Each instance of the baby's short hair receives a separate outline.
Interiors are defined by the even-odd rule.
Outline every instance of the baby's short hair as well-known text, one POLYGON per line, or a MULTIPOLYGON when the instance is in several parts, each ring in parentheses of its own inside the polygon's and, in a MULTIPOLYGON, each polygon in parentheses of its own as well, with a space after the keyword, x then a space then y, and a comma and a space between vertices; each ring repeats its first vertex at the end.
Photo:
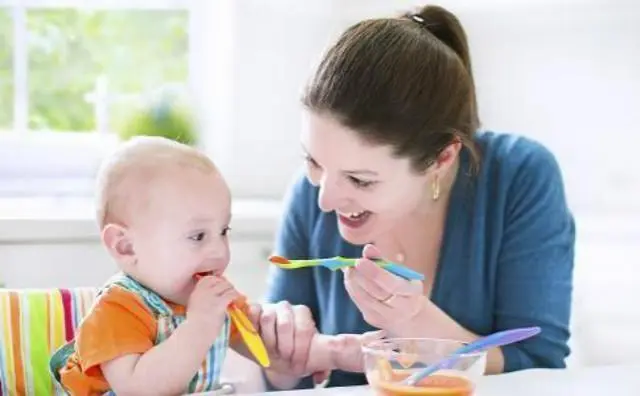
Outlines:
POLYGON ((118 215, 122 214, 127 202, 137 197, 131 196, 133 188, 140 183, 153 178, 170 169, 187 168, 196 169, 208 174, 218 172, 215 164, 202 152, 195 148, 163 137, 147 136, 137 136, 119 145, 115 151, 102 163, 97 175, 96 192, 96 207, 98 224, 101 229, 107 224, 114 220, 118 220, 118 215))

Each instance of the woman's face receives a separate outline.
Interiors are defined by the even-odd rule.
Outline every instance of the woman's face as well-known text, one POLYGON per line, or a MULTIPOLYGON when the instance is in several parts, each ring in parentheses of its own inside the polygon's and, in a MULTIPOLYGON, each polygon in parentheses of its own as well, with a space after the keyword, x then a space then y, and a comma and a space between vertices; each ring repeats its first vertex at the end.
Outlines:
POLYGON ((344 239, 353 244, 363 244, 376 241, 380 235, 386 234, 411 217, 421 213, 428 212, 432 203, 432 184, 435 164, 421 175, 411 168, 409 159, 393 157, 391 147, 368 144, 353 131, 343 126, 331 117, 307 112, 302 135, 302 148, 307 164, 307 174, 310 181, 320 189, 318 203, 319 207, 325 212, 336 211, 340 233, 344 239))

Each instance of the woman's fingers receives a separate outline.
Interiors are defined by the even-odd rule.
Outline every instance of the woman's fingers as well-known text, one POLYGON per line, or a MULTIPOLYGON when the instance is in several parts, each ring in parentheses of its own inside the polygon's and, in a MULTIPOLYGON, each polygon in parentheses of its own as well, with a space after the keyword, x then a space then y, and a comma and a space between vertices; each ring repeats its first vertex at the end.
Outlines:
POLYGON ((363 314, 366 320, 372 319, 372 316, 377 317, 382 317, 386 313, 388 313, 387 307, 380 303, 380 301, 367 292, 360 284, 357 280, 358 274, 354 269, 349 269, 345 271, 345 287, 352 300, 357 307, 363 314))
POLYGON ((367 259, 360 259, 356 267, 344 270, 344 281, 346 290, 354 303, 361 312, 365 320, 374 327, 385 329, 393 327, 395 322, 402 319, 402 317, 412 313, 415 309, 411 303, 418 296, 423 297, 423 283, 419 281, 408 281, 389 273, 367 259))
POLYGON ((386 270, 380 268, 368 260, 362 260, 357 266, 356 268, 350 271, 350 281, 362 289, 374 299, 378 301, 382 301, 389 298, 395 291, 389 286, 379 281, 380 278, 384 279, 386 277, 380 277, 376 272, 386 272, 386 270))
POLYGON ((372 259, 376 259, 383 258, 380 256, 382 256, 380 251, 375 245, 371 244, 367 244, 363 249, 363 251, 362 256, 365 258, 372 259))
POLYGON ((294 339, 294 346, 291 358, 291 362, 294 372, 302 371, 306 366, 308 360, 311 343, 314 335, 317 331, 310 309, 306 306, 302 305, 297 305, 293 307, 295 328, 294 339))
POLYGON ((277 345, 278 355, 285 360, 290 360, 294 349, 294 316, 292 306, 286 301, 281 301, 276 304, 276 325, 277 345))
MULTIPOLYGON (((354 269, 358 276, 356 279, 360 279, 361 283, 366 290, 372 293, 377 299, 385 299, 394 294, 401 295, 413 295, 416 291, 415 282, 411 282, 407 280, 395 275, 367 259, 359 259, 354 269)), ((422 286, 422 282, 417 281, 420 287, 422 286)))
POLYGON ((273 304, 263 305, 261 317, 259 318, 260 328, 260 334, 267 350, 270 356, 274 358, 279 358, 278 349, 278 344, 276 328, 276 322, 277 316, 275 307, 273 304))
POLYGON ((247 315, 250 321, 257 331, 261 333, 261 327, 260 320, 262 316, 263 312, 262 305, 260 304, 252 303, 248 305, 248 310, 247 315))
POLYGON ((317 331, 312 314, 308 307, 301 305, 293 306, 285 301, 274 304, 264 304, 261 308, 250 306, 250 316, 259 318, 260 333, 270 356, 278 362, 277 366, 289 373, 295 373, 304 374, 309 356, 310 348, 314 335, 317 331))

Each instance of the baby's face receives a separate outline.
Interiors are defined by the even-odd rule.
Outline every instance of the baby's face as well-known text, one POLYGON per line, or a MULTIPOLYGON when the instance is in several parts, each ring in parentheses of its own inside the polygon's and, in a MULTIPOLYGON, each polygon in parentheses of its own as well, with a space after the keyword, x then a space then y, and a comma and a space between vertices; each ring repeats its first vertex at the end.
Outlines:
POLYGON ((230 192, 221 174, 205 174, 200 171, 191 169, 183 169, 178 172, 168 172, 150 186, 151 190, 146 192, 147 201, 140 207, 144 207, 129 228, 129 233, 136 258, 134 269, 136 277, 143 283, 167 299, 179 304, 185 304, 196 283, 195 275, 205 273, 222 274, 229 263, 230 255, 227 234, 229 228, 231 205, 230 192))

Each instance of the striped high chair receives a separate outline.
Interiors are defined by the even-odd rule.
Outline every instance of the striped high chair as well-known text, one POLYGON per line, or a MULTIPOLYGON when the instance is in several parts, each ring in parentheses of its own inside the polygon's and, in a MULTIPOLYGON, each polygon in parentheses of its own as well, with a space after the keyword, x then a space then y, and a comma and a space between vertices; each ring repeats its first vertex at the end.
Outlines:
POLYGON ((34 395, 48 395, 65 394, 51 379, 49 368, 49 358, 54 351, 73 337, 78 325, 94 301, 96 288, 75 288, 73 289, 48 289, 44 290, 30 289, 0 289, 0 395, 11 396, 34 395))
MULTIPOLYGON (((97 294, 97 289, 88 287, 68 289, 0 289, 0 396, 34 396, 67 395, 52 378, 49 366, 49 360, 54 351, 73 338, 80 322, 88 312, 97 294)), ((255 379, 247 381, 243 367, 247 366, 246 361, 234 362, 231 354, 228 364, 238 366, 237 378, 232 382, 222 381, 217 391, 218 395, 227 395, 235 393, 244 387, 252 393, 264 389, 259 371, 254 375, 255 379)))

